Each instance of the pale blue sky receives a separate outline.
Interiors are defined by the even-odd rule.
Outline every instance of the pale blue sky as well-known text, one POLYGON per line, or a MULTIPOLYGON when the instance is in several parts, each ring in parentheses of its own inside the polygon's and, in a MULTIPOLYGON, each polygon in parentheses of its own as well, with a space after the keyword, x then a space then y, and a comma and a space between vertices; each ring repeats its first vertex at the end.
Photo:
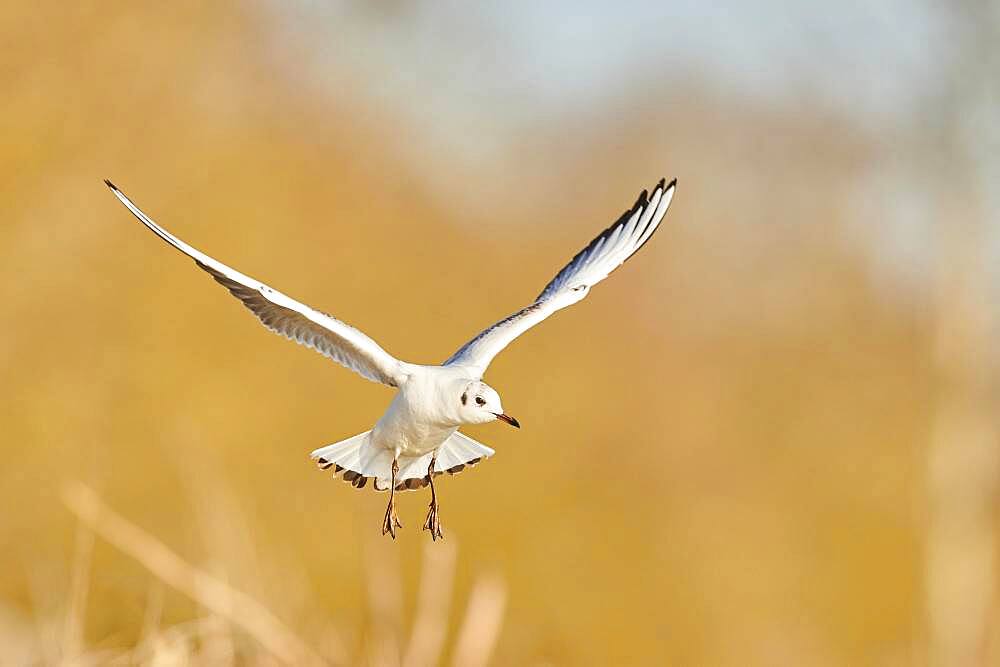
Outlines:
MULTIPOLYGON (((953 7, 924 0, 887 0, 877 3, 823 3, 770 0, 755 3, 649 2, 511 2, 501 3, 431 2, 335 3, 303 0, 268 4, 280 39, 294 40, 307 62, 295 62, 292 75, 332 95, 346 87, 378 106, 391 108, 411 121, 421 144, 410 147, 417 172, 445 199, 461 209, 465 193, 453 175, 469 169, 496 179, 512 169, 535 169, 509 150, 517 135, 563 127, 592 110, 626 104, 636 90, 669 91, 671 86, 695 84, 720 99, 782 114, 801 109, 828 114, 899 147, 896 158, 876 167, 857 191, 860 230, 876 262, 905 281, 931 272, 937 240, 926 182, 913 147, 925 132, 940 130, 942 107, 948 104, 957 73, 970 66, 966 50, 971 23, 953 7)), ((996 152, 981 146, 996 146, 998 121, 987 98, 969 132, 987 175, 996 172, 996 152)), ((534 180, 549 188, 543 168, 534 180)), ((471 209, 481 201, 471 199, 463 204, 471 209)))

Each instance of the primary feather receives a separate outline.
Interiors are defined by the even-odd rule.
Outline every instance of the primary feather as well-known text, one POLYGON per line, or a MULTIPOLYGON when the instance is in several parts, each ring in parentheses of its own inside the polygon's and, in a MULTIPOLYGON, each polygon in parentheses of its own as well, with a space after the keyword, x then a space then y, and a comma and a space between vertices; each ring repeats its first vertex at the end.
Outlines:
POLYGON ((583 299, 591 287, 600 282, 641 248, 652 236, 660 225, 672 198, 676 184, 676 179, 665 185, 664 179, 658 183, 650 197, 644 190, 634 205, 615 222, 596 237, 567 264, 546 286, 533 303, 489 327, 467 343, 448 359, 444 365, 466 366, 481 376, 496 355, 521 334, 559 310, 583 299))
POLYGON ((395 387, 403 382, 408 372, 408 365, 395 358, 364 333, 333 317, 312 308, 202 253, 162 228, 144 213, 110 181, 105 180, 106 184, 135 217, 164 241, 193 259, 199 267, 206 271, 245 305, 270 330, 308 347, 371 380, 395 387))

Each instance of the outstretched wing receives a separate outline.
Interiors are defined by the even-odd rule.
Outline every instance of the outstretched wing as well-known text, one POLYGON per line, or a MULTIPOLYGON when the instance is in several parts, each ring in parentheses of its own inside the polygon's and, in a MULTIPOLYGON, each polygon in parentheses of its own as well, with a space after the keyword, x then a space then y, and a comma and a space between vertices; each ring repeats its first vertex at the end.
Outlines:
POLYGON ((407 377, 407 365, 389 354, 367 335, 341 321, 297 301, 237 271, 193 248, 158 225, 144 213, 110 181, 105 180, 106 184, 136 218, 163 240, 193 259, 198 266, 207 272, 253 312, 268 329, 308 347, 371 380, 398 387, 407 377))
POLYGON ((496 323, 467 343, 443 364, 467 366, 482 375, 495 356, 517 337, 557 311, 583 299, 591 287, 601 281, 640 249, 651 237, 662 221, 674 193, 676 183, 676 178, 667 185, 661 180, 648 198, 646 190, 642 192, 633 207, 625 212, 616 222, 602 232, 571 260, 544 289, 532 304, 496 323))

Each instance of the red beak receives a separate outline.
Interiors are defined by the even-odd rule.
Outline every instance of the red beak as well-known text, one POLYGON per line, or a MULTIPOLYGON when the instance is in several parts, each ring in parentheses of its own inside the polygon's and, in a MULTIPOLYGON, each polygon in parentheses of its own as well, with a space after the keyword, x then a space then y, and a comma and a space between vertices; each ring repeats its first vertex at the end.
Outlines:
POLYGON ((499 414, 495 414, 498 420, 501 420, 507 423, 516 428, 520 428, 519 422, 514 418, 506 414, 503 413, 499 414))

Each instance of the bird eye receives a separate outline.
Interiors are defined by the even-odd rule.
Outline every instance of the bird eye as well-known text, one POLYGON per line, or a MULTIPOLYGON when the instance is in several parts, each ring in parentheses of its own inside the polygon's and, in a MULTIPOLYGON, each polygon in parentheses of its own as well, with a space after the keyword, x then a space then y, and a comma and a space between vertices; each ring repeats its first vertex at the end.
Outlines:
POLYGON ((483 406, 486 402, 485 401, 481 396, 477 396, 475 400, 476 400, 476 404, 479 406, 483 406))

